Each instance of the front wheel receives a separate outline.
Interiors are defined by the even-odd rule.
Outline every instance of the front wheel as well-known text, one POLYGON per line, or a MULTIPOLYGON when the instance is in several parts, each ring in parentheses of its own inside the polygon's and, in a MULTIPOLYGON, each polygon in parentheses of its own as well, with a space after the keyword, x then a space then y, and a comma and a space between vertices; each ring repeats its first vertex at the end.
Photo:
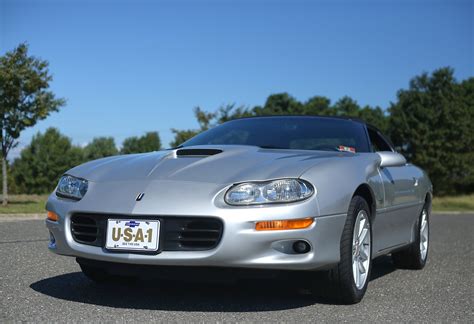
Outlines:
POLYGON ((340 248, 340 263, 329 272, 330 279, 335 289, 337 300, 345 304, 351 304, 358 303, 363 297, 366 291, 370 277, 372 262, 372 234, 370 213, 370 209, 366 200, 360 196, 354 196, 351 201, 341 239, 340 248))

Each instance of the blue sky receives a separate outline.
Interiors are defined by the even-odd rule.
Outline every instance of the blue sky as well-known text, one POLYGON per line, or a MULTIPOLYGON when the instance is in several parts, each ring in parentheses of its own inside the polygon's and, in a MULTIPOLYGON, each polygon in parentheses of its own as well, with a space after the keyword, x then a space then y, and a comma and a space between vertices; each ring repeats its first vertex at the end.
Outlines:
POLYGON ((29 143, 32 135, 51 126, 57 127, 77 144, 83 145, 96 136, 113 136, 119 146, 125 137, 142 134, 147 131, 158 131, 165 146, 173 139, 169 128, 193 128, 198 127, 191 109, 198 105, 207 110, 213 110, 226 103, 251 106, 263 103, 270 93, 288 92, 301 101, 315 95, 326 95, 334 101, 345 95, 351 96, 361 104, 378 105, 385 108, 394 100, 398 89, 407 87, 410 78, 417 74, 448 65, 454 68, 458 80, 474 76, 474 2, 469 0, 427 1, 418 0, 395 1, 382 0, 366 1, 225 1, 50 1, 0 0, 0 54, 25 41, 29 43, 31 54, 49 60, 54 79, 51 87, 57 95, 68 99, 67 106, 22 134, 19 149, 29 143))

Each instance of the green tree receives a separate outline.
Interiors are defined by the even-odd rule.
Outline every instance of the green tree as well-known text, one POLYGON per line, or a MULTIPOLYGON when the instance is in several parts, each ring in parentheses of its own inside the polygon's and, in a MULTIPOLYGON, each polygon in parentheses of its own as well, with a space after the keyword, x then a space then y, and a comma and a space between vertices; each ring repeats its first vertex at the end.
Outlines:
POLYGON ((87 161, 89 160, 93 160, 101 158, 118 154, 118 151, 116 147, 115 142, 113 137, 97 137, 92 140, 88 145, 84 147, 84 157, 87 161))
POLYGON ((298 101, 287 93, 279 93, 277 94, 273 94, 268 97, 263 107, 257 106, 252 109, 252 115, 256 116, 267 115, 301 115, 304 111, 302 103, 298 101))
POLYGON ((44 134, 39 133, 33 137, 30 144, 22 150, 20 157, 15 160, 13 164, 13 176, 18 187, 21 192, 29 194, 39 194, 51 192, 55 187, 60 176, 69 169, 83 162, 83 153, 81 148, 71 144, 71 140, 67 137, 63 135, 55 128, 48 128, 44 134))
MULTIPOLYGON (((11 163, 8 163, 7 166, 8 187, 8 193, 14 194, 19 193, 15 180, 13 176, 12 167, 11 163)), ((2 178, 3 174, 3 173, 0 167, 0 178, 2 178)))
POLYGON ((305 103, 305 115, 337 116, 354 117, 362 120, 379 128, 382 132, 386 132, 388 128, 388 115, 379 107, 366 106, 362 108, 355 100, 347 96, 345 96, 336 102, 332 107, 328 98, 324 97, 313 97, 305 103))
POLYGON ((0 120, 1 134, 0 134, 2 165, 2 175, 3 179, 2 184, 3 189, 2 204, 5 205, 8 203, 7 158, 11 149, 17 145, 17 140, 21 133, 25 128, 34 126, 38 120, 44 119, 52 112, 58 111, 60 107, 65 104, 65 99, 56 99, 54 93, 49 90, 49 83, 53 80, 48 69, 48 62, 28 55, 28 46, 25 44, 21 44, 16 48, 0 57, 0 120))
POLYGON ((130 137, 124 140, 121 151, 122 154, 142 153, 160 150, 161 148, 161 141, 158 132, 147 132, 144 136, 138 137, 130 137))
POLYGON ((380 129, 383 133, 388 135, 389 117, 385 111, 381 108, 377 106, 377 107, 366 106, 360 109, 359 110, 356 116, 357 117, 374 126, 380 129))
POLYGON ((353 99, 347 96, 344 96, 336 102, 332 108, 333 114, 330 115, 353 117, 358 117, 359 111, 360 111, 360 107, 357 102, 353 99))
POLYGON ((255 114, 247 107, 241 106, 237 106, 234 104, 228 104, 220 107, 213 115, 213 120, 209 123, 212 127, 217 125, 234 119, 253 116, 255 114))
POLYGON ((323 116, 330 115, 334 114, 332 109, 331 106, 331 102, 329 98, 321 96, 315 96, 313 97, 312 97, 304 103, 304 115, 319 115, 323 116))
POLYGON ((207 130, 211 125, 211 124, 216 117, 218 112, 211 113, 203 111, 198 105, 192 110, 199 125, 199 129, 193 129, 181 130, 173 128, 171 130, 174 135, 174 140, 170 144, 171 147, 178 147, 179 145, 203 131, 207 130))
POLYGON ((186 130, 181 130, 173 128, 171 130, 174 135, 174 140, 170 143, 170 147, 176 148, 177 147, 189 139, 193 137, 198 134, 201 130, 194 130, 190 129, 186 130))
POLYGON ((305 115, 337 116, 354 117, 365 121, 366 122, 379 128, 384 134, 388 129, 388 124, 389 116, 379 107, 374 107, 368 106, 360 107, 358 103, 350 97, 346 96, 342 98, 333 105, 331 106, 329 98, 316 96, 312 98, 305 103, 305 115))
POLYGON ((459 84, 455 79, 451 68, 442 68, 434 71, 431 75, 425 73, 410 80, 409 89, 398 91, 397 100, 390 108, 390 131, 391 137, 395 144, 409 160, 427 170, 434 184, 434 189, 437 194, 448 194, 460 192, 472 192, 474 184, 474 149, 474 133, 473 129, 474 121, 474 77, 459 84))

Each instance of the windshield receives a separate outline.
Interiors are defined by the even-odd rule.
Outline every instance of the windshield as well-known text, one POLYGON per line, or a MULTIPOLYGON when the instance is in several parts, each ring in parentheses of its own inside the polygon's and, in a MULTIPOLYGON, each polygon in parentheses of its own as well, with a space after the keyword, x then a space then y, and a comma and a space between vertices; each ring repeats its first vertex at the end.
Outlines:
POLYGON ((349 120, 335 118, 317 117, 259 117, 233 120, 199 134, 182 144, 181 147, 200 145, 250 145, 265 148, 285 149, 342 151, 369 152, 369 145, 363 124, 349 120))

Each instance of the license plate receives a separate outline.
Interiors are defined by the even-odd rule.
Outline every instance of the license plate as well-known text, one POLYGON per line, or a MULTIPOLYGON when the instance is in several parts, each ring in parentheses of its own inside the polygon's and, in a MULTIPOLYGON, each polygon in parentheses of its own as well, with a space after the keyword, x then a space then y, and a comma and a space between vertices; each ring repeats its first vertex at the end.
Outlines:
POLYGON ((106 248, 113 250, 151 251, 158 251, 159 239, 160 222, 157 220, 143 220, 121 219, 108 219, 107 228, 106 248))

